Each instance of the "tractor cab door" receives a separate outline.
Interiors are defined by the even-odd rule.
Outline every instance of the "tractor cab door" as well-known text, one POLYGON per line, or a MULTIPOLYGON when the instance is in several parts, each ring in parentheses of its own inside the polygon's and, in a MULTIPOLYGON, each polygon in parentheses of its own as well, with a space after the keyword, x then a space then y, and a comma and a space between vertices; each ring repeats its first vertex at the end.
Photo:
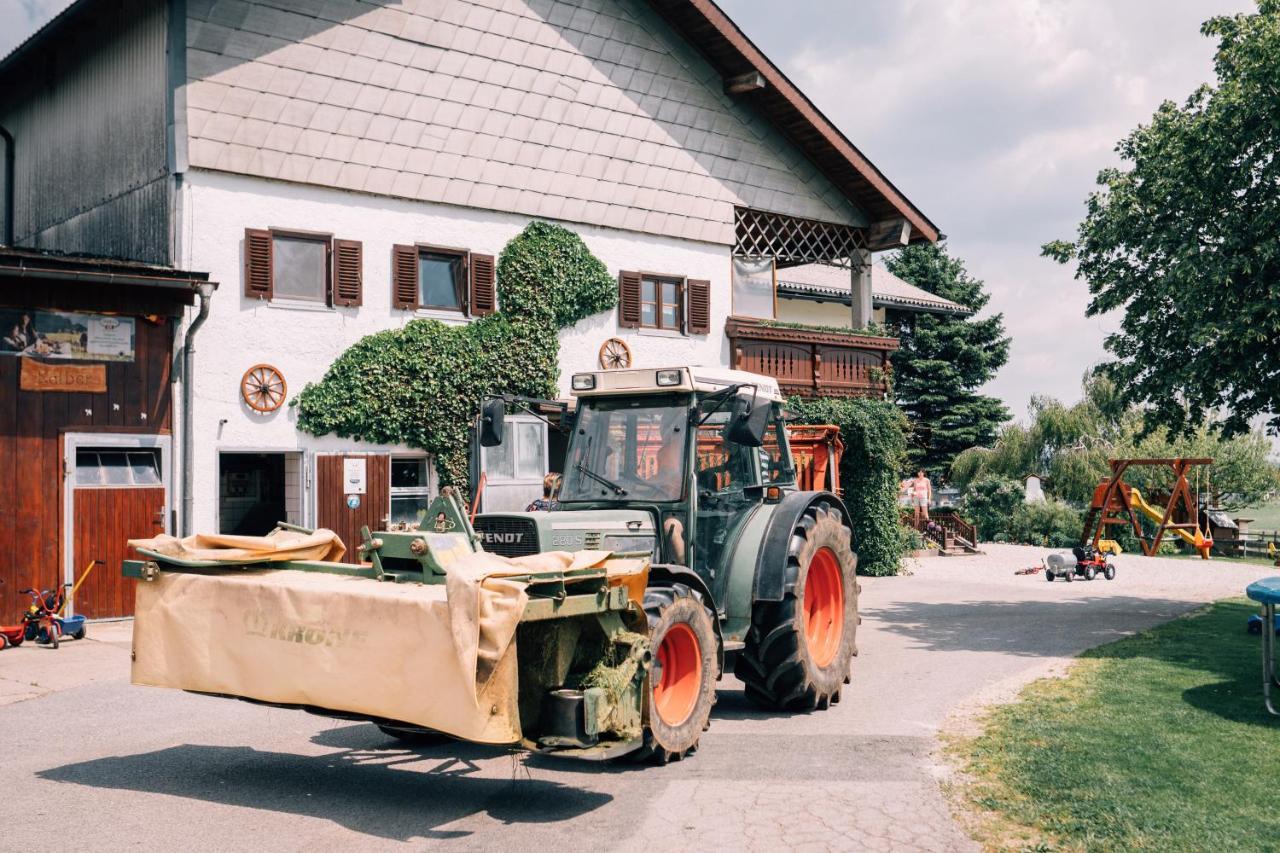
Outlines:
POLYGON ((723 411, 713 414, 698 426, 696 438, 694 547, 692 568, 706 580, 718 600, 723 600, 726 564, 739 530, 760 502, 758 495, 749 496, 745 490, 760 483, 760 454, 758 449, 729 441, 724 434, 729 414, 723 411))

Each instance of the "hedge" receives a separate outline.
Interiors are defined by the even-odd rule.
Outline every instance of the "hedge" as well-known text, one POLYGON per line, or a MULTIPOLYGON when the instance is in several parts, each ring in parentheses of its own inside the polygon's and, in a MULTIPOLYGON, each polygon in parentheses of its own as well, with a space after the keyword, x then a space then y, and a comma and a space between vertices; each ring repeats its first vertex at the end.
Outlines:
POLYGON ((897 504, 900 473, 906 461, 908 423, 900 410, 890 402, 870 399, 792 398, 786 405, 798 422, 809 424, 833 424, 839 427, 845 448, 840 467, 840 475, 845 503, 850 512, 854 535, 854 550, 859 554, 859 573, 876 576, 892 575, 898 573, 904 542, 897 504))

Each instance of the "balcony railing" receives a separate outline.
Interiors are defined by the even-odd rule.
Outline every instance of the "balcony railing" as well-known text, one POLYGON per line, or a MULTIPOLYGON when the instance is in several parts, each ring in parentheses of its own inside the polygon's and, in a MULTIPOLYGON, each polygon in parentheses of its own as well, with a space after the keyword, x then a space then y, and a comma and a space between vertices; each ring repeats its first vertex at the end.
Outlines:
POLYGON ((782 392, 786 395, 848 397, 880 397, 888 392, 889 357, 898 347, 898 340, 821 327, 802 327, 783 325, 742 317, 730 317, 726 324, 726 335, 731 339, 731 367, 771 376, 778 380, 782 392))

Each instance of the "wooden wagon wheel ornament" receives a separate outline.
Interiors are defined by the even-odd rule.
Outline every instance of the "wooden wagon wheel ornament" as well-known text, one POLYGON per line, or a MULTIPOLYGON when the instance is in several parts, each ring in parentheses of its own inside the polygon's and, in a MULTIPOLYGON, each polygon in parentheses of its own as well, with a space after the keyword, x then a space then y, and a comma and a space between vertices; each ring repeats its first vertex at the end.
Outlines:
POLYGON ((627 343, 621 339, 613 337, 606 340, 602 345, 599 352, 599 364, 602 369, 610 370, 630 367, 632 363, 632 353, 627 343))
POLYGON ((240 389, 242 397, 246 404, 256 412, 265 414, 277 410, 283 403, 287 394, 287 384, 281 372, 274 366, 267 364, 257 364, 247 370, 241 380, 240 389))

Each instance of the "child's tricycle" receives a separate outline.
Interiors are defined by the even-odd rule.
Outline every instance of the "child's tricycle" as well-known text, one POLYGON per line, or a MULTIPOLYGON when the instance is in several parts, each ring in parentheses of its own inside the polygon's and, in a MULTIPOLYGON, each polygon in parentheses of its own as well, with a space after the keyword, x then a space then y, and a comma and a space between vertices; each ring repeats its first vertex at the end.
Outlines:
POLYGON ((1075 576, 1080 576, 1089 581, 1093 580, 1098 574, 1102 574, 1107 580, 1114 580, 1116 573, 1115 565, 1109 561, 1106 554, 1101 553, 1086 545, 1072 549, 1074 560, 1062 554, 1050 554, 1046 560, 1045 573, 1047 581, 1051 582, 1058 576, 1071 583, 1075 576))
POLYGON ((0 625, 0 650, 13 646, 21 645, 25 638, 25 625, 20 624, 12 626, 4 626, 0 625))
POLYGON ((94 560, 86 568, 74 586, 68 583, 51 590, 24 589, 18 592, 32 596, 32 602, 23 615, 23 639, 58 648, 60 637, 67 636, 80 641, 86 636, 85 616, 81 615, 62 616, 69 598, 73 598, 75 593, 95 566, 103 561, 94 560), (68 596, 67 589, 72 590, 68 596))

